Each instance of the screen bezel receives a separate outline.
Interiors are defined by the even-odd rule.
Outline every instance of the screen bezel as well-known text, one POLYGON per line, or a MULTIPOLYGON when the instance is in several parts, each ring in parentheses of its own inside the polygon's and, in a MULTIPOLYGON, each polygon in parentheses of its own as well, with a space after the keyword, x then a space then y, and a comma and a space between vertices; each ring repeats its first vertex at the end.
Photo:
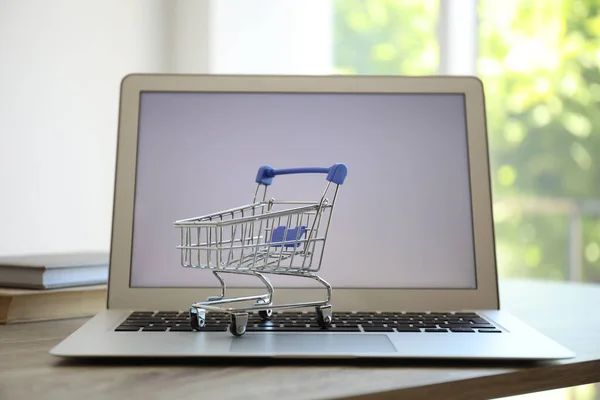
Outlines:
MULTIPOLYGON (((107 308, 184 310, 193 302, 204 300, 208 296, 218 294, 218 288, 153 288, 130 287, 132 238, 134 212, 140 96, 142 92, 273 92, 342 93, 448 93, 464 95, 466 116, 476 281, 476 289, 405 288, 391 289, 358 289, 334 288, 334 307, 341 310, 390 311, 404 310, 495 309, 499 308, 487 139, 483 86, 480 80, 474 77, 441 76, 425 77, 381 76, 290 76, 131 74, 123 79, 121 86, 113 210, 109 282, 107 308)), ((320 289, 293 288, 276 289, 277 302, 296 302, 324 298, 324 291, 320 289)), ((258 292, 256 288, 228 288, 228 296, 246 295, 258 292)))

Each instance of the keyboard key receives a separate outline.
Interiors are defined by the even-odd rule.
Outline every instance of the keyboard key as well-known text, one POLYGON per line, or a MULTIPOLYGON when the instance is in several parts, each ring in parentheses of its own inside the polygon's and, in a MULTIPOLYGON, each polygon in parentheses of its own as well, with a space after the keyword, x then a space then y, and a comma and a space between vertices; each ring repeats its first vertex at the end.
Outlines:
POLYGON ((115 331, 122 332, 134 332, 139 331, 140 327, 138 326, 125 326, 121 325, 115 329, 115 331))
POLYGON ((316 326, 304 327, 280 327, 275 329, 275 331, 288 332, 316 332, 324 330, 325 329, 317 325, 316 326))
POLYGON ((450 330, 451 332, 460 333, 474 333, 475 331, 475 330, 468 328, 451 328, 450 330))
POLYGON ((324 331, 341 332, 360 332, 360 330, 357 325, 356 327, 329 327, 325 329, 324 330, 324 331))
POLYGON ((364 326, 377 327, 383 327, 384 323, 384 321, 364 321, 360 324, 364 327, 364 326))
POLYGON ((419 326, 419 324, 398 324, 394 327, 399 328, 418 328, 419 326))
POLYGON ((344 323, 348 322, 348 319, 346 318, 332 318, 332 322, 337 323, 344 323))
POLYGON ((374 327, 376 326, 371 327, 367 327, 363 326, 363 330, 366 332, 392 332, 394 331, 393 328, 389 327, 374 327))
POLYGON ((155 317, 173 317, 178 315, 178 313, 176 312, 160 312, 156 314, 155 313, 155 317))
POLYGON ((191 332, 193 331, 190 325, 183 325, 179 326, 171 327, 169 331, 172 332, 191 332))
POLYGON ((145 326, 149 325, 154 321, 146 321, 126 320, 120 325, 137 326, 145 326))
POLYGON ((419 332, 420 334, 421 330, 418 328, 413 328, 407 327, 403 328, 401 327, 397 327, 396 330, 398 332, 419 332))
POLYGON ((489 329, 479 329, 478 332, 481 333, 501 333, 501 331, 496 329, 493 330, 489 329))
POLYGON ((472 328, 472 325, 469 323, 464 323, 460 324, 444 324, 443 327, 448 329, 461 328, 472 328))
POLYGON ((464 317, 468 317, 479 318, 479 315, 473 312, 456 312, 452 315, 464 317))
POLYGON ((424 332, 430 333, 441 332, 449 332, 445 329, 435 328, 431 328, 427 329, 424 329, 424 332))
MULTIPOLYGON (((317 320, 315 319, 299 319, 294 321, 296 322, 294 323, 304 324, 308 324, 317 320)), ((277 320, 276 322, 278 322, 277 320)))
POLYGON ((152 311, 136 311, 131 313, 130 316, 145 316, 154 315, 154 312, 152 311))
POLYGON ((149 326, 151 327, 146 327, 142 328, 142 331, 147 332, 163 332, 167 330, 167 327, 163 326, 149 326))
POLYGON ((147 326, 151 324, 159 322, 160 321, 152 320, 126 320, 122 322, 122 325, 130 325, 147 326))
POLYGON ((447 313, 430 313, 426 315, 430 317, 446 318, 450 315, 447 313))
MULTIPOLYGON (((275 327, 279 327, 280 325, 281 324, 270 321, 261 321, 258 323, 253 323, 249 322, 248 324, 249 326, 252 325, 258 327, 270 328, 275 327)), ((293 324, 296 325, 305 326, 305 324, 293 324)))
POLYGON ((468 327, 472 328, 477 329, 496 329, 496 327, 490 324, 472 324, 468 327))

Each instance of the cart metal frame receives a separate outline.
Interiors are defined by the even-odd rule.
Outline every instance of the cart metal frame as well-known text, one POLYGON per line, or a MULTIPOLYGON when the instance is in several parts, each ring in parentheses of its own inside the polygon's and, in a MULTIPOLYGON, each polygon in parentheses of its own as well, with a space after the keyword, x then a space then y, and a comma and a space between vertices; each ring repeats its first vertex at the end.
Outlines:
POLYGON ((206 311, 223 312, 230 314, 229 332, 235 336, 242 336, 246 331, 250 312, 258 312, 262 320, 270 319, 274 310, 315 307, 318 325, 324 328, 332 324, 332 286, 317 274, 321 267, 328 232, 340 185, 344 183, 347 173, 347 167, 339 162, 330 167, 310 167, 275 169, 268 165, 260 167, 255 180, 257 184, 252 203, 212 214, 175 221, 173 226, 180 230, 180 245, 176 246, 180 253, 180 262, 183 267, 189 268, 210 269, 221 285, 220 295, 208 297, 206 301, 194 302, 190 308, 190 322, 193 330, 202 330, 206 323, 206 311), (317 201, 277 201, 272 198, 267 201, 267 191, 275 176, 291 174, 327 174, 325 190, 317 201), (325 300, 282 304, 274 304, 275 289, 266 274, 290 276, 313 279, 326 289, 325 300), (254 276, 262 281, 267 289, 266 293, 240 297, 226 297, 227 286, 223 274, 236 274, 254 276), (227 303, 254 302, 250 307, 222 307, 227 303), (333 195, 331 202, 327 197, 332 191, 333 195), (257 201, 262 187, 262 199, 257 201))

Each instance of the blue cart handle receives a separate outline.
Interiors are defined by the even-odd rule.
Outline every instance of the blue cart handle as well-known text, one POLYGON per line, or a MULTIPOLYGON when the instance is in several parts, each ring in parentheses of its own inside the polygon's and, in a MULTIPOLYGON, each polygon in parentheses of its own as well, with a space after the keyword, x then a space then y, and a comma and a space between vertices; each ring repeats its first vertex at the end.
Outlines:
POLYGON ((305 167, 281 169, 275 169, 268 165, 260 167, 255 181, 260 184, 269 185, 271 184, 274 176, 280 175, 316 173, 327 174, 326 180, 335 183, 339 185, 343 183, 347 175, 347 168, 345 164, 337 163, 329 167, 305 167))

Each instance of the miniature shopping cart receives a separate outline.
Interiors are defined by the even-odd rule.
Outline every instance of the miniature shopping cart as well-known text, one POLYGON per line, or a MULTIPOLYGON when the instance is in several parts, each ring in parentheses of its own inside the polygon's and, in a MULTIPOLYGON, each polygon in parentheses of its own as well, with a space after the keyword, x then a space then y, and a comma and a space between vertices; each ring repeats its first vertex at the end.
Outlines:
POLYGON ((260 166, 256 179, 257 185, 252 204, 218 212, 213 214, 176 221, 174 227, 180 229, 180 244, 176 248, 180 250, 181 266, 210 270, 221 284, 220 296, 211 296, 206 301, 193 303, 190 309, 191 326, 195 330, 201 330, 206 325, 206 311, 227 312, 231 319, 229 329, 232 335, 241 336, 246 332, 249 313, 257 311, 262 320, 269 320, 273 310, 315 307, 317 323, 324 328, 330 325, 332 320, 331 300, 333 287, 316 274, 320 269, 332 214, 339 188, 346 178, 348 168, 343 164, 335 164, 327 168, 318 167, 275 169, 270 166, 260 166), (267 189, 276 175, 303 174, 309 173, 326 174, 326 188, 317 201, 277 201, 272 198, 267 200, 267 189), (290 304, 274 304, 274 287, 265 274, 273 274, 314 279, 326 288, 327 296, 325 300, 290 304), (250 275, 259 278, 266 287, 267 293, 250 296, 225 298, 226 286, 222 275, 228 273, 250 275), (224 308, 225 303, 252 302, 250 306, 237 308, 224 308), (262 200, 257 201, 262 188, 262 200))

